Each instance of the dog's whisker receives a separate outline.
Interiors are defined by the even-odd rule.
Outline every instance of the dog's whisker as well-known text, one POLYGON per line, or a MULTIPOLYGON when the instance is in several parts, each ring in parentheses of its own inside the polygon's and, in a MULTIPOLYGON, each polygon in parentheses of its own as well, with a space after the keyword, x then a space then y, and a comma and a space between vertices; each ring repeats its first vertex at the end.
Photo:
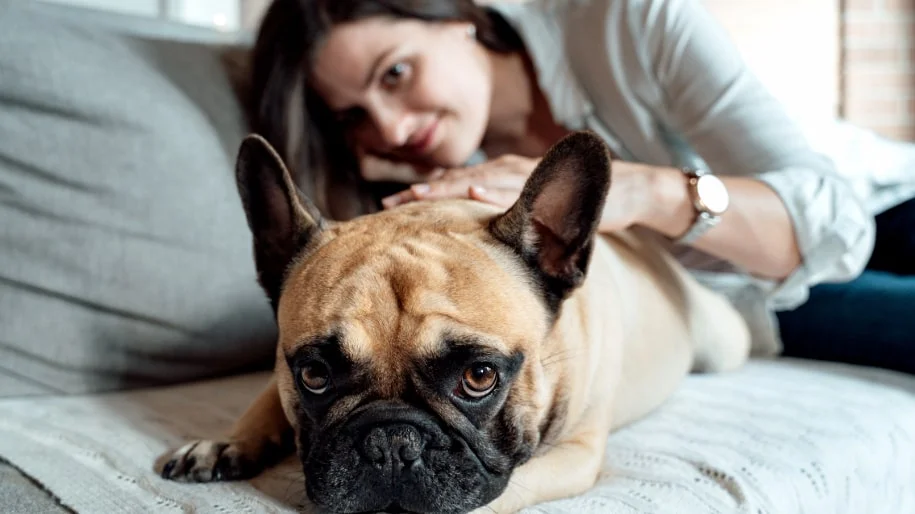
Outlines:
POLYGON ((543 368, 546 368, 567 362, 572 360, 576 356, 569 356, 564 358, 560 359, 553 360, 548 362, 543 362, 542 365, 543 368))
POLYGON ((289 497, 294 494, 300 494, 305 492, 305 487, 304 483, 297 480, 290 480, 288 484, 286 484, 286 490, 283 494, 285 500, 289 500, 289 497))
MULTIPOLYGON (((527 492, 532 492, 532 490, 522 482, 518 480, 511 482, 517 487, 515 488, 523 490, 527 492)), ((520 496, 520 495, 516 490, 515 493, 516 495, 520 496)))
POLYGON ((541 359, 541 364, 545 366, 551 365, 559 359, 558 363, 559 362, 563 362, 567 360, 577 356, 580 352, 579 350, 570 349, 566 349, 547 355, 541 359))
POLYGON ((303 496, 305 492, 305 488, 303 486, 301 489, 291 490, 293 485, 289 485, 283 495, 283 501, 287 503, 293 503, 293 497, 296 497, 296 501, 300 501, 303 496))

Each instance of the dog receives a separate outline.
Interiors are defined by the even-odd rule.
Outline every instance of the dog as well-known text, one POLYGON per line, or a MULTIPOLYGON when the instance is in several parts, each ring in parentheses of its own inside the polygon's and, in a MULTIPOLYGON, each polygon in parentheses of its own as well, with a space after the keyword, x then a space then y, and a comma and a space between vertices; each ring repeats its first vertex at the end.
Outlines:
POLYGON ((749 356, 750 337, 744 320, 722 296, 701 286, 655 239, 633 230, 602 236, 596 230, 611 182, 611 153, 601 137, 583 130, 568 135, 551 147, 528 179, 517 202, 506 211, 471 199, 416 202, 343 222, 328 222, 297 188, 281 158, 261 136, 249 134, 240 145, 237 161, 238 188, 252 234, 258 279, 274 311, 278 328, 276 364, 270 383, 222 441, 194 441, 173 452, 160 473, 167 479, 199 482, 247 479, 296 451, 304 472, 307 499, 323 512, 514 512, 530 505, 580 494, 593 486, 602 468, 608 434, 660 407, 690 372, 724 372, 739 368, 749 356))

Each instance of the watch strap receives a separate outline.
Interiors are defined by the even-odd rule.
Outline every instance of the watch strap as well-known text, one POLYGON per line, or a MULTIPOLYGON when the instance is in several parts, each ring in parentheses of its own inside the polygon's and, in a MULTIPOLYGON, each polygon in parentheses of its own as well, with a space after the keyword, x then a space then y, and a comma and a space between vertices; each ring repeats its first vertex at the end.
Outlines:
POLYGON ((703 235, 720 221, 720 217, 712 215, 706 212, 699 212, 690 228, 682 235, 674 241, 677 244, 688 244, 693 242, 703 235))
POLYGON ((678 238, 674 240, 674 243, 683 245, 692 243, 703 235, 720 221, 720 216, 715 215, 700 208, 696 200, 696 191, 698 179, 710 173, 704 169, 688 168, 682 168, 682 170, 687 177, 690 201, 696 214, 695 218, 689 229, 678 238))

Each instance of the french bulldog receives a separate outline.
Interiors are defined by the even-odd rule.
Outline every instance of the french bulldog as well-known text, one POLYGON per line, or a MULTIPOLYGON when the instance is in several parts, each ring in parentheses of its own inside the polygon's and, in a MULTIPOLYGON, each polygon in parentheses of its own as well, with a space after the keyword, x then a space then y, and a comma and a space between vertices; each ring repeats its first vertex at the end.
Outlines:
POLYGON ((343 222, 327 221, 297 187, 277 152, 258 134, 245 137, 236 159, 238 188, 253 237, 255 266, 279 327, 276 360, 271 381, 222 441, 194 441, 173 452, 160 473, 168 479, 201 482, 250 478, 295 451, 303 469, 307 499, 320 511, 335 513, 392 512, 445 513, 474 511, 504 513, 582 493, 594 485, 602 468, 609 433, 659 408, 690 372, 725 372, 740 367, 748 357, 750 337, 744 320, 722 296, 700 285, 652 236, 634 229, 604 236, 596 231, 611 183, 611 153, 601 138, 584 130, 567 135, 547 152, 527 181, 517 202, 506 211, 471 199, 416 202, 343 222))

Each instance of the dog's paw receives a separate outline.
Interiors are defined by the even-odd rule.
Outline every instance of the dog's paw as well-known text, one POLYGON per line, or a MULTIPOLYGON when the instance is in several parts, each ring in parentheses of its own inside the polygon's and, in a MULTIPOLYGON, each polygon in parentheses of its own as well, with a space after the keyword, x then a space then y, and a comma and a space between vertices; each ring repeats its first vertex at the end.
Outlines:
POLYGON ((250 478, 260 473, 264 469, 260 459, 248 451, 240 444, 228 442, 221 442, 201 440, 190 443, 175 451, 168 457, 161 470, 161 476, 166 479, 185 482, 205 482, 239 480, 250 478))

